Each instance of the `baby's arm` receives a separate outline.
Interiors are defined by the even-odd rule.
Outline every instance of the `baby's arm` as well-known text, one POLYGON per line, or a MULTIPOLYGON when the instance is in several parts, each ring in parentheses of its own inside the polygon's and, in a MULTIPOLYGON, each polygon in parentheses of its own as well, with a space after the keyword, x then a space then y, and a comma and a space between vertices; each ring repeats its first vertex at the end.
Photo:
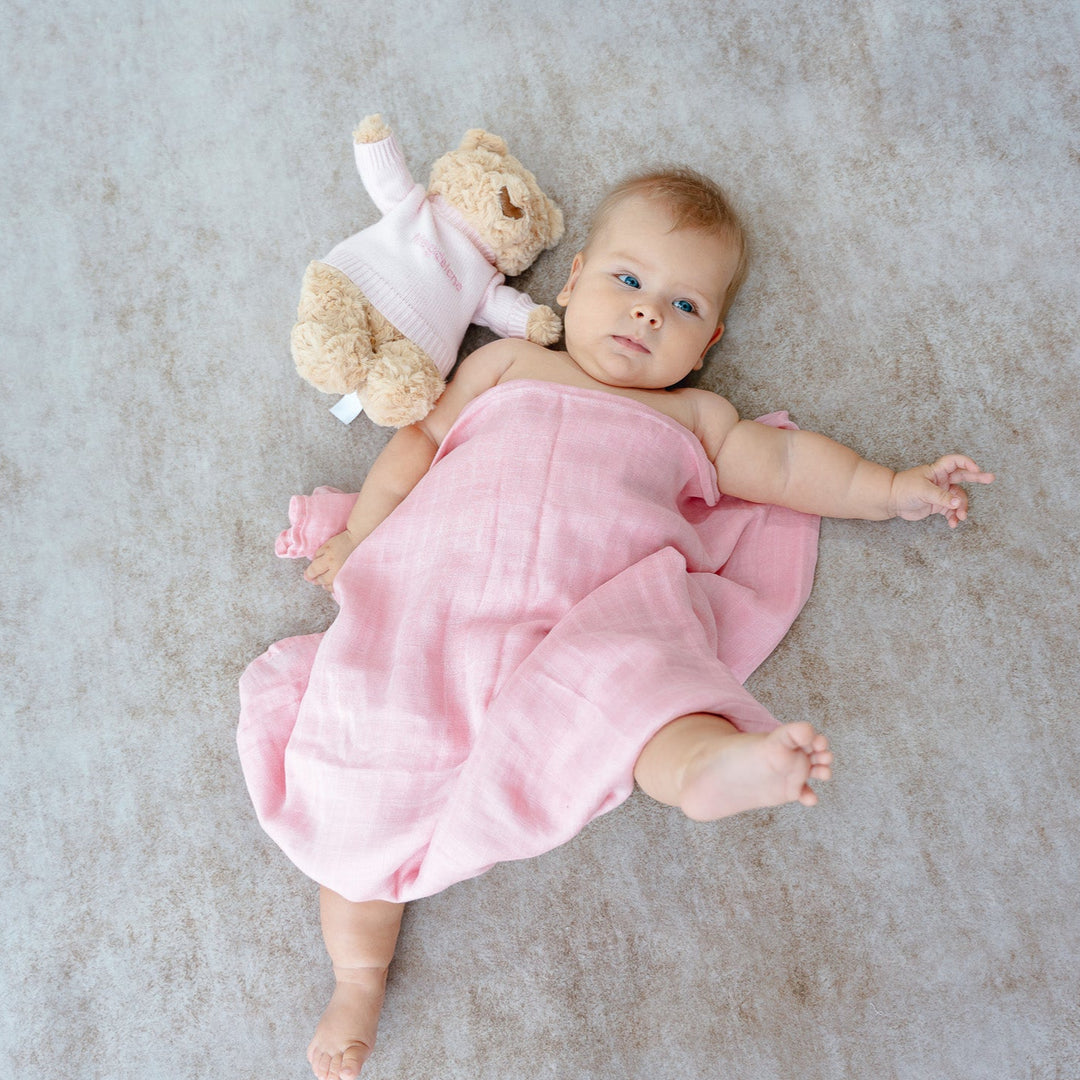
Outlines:
POLYGON ((754 502, 775 504, 822 516, 882 520, 897 516, 915 521, 935 513, 944 515, 952 528, 967 518, 967 495, 958 483, 992 483, 993 475, 980 471, 973 461, 962 455, 948 455, 933 463, 898 472, 864 459, 851 449, 813 432, 783 430, 739 419, 733 407, 721 398, 709 411, 714 442, 720 440, 714 458, 719 486, 725 493, 754 502))
POLYGON ((345 531, 334 536, 318 549, 304 574, 307 580, 321 585, 329 591, 339 570, 360 541, 374 530, 408 494, 430 467, 437 448, 419 423, 398 431, 384 448, 371 467, 348 519, 345 531))
POLYGON ((465 359, 435 407, 426 418, 397 432, 382 450, 370 469, 349 517, 345 531, 333 537, 318 550, 304 574, 306 579, 319 584, 329 591, 338 572, 353 550, 404 500, 430 468, 441 442, 466 404, 497 383, 512 361, 515 350, 510 342, 500 340, 483 347, 465 359))

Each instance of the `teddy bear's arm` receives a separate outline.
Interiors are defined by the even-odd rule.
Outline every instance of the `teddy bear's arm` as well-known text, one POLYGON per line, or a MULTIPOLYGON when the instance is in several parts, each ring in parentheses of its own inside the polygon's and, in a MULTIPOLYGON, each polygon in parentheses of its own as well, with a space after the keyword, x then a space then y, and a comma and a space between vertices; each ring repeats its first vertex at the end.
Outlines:
POLYGON ((492 280, 479 307, 471 320, 475 323, 492 329, 498 336, 526 339, 545 345, 554 343, 559 337, 561 326, 559 318, 551 309, 533 302, 530 296, 502 283, 502 276, 497 274, 492 280))
POLYGON ((376 118, 368 117, 357 129, 354 138, 364 132, 373 134, 380 130, 386 132, 385 136, 374 141, 358 139, 354 143, 354 154, 357 168, 366 189, 380 212, 386 214, 401 202, 416 187, 396 138, 388 128, 371 128, 368 122, 376 118))

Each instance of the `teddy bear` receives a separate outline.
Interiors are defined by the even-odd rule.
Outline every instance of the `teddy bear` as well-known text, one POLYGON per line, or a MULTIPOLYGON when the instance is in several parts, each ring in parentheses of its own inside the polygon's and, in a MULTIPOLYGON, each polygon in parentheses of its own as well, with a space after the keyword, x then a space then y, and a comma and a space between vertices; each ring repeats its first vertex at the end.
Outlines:
POLYGON ((323 259, 311 262, 305 273, 291 347, 298 374, 323 392, 349 395, 332 411, 347 422, 362 409, 375 424, 400 428, 424 418, 439 397, 470 322, 488 327, 501 337, 519 337, 545 346, 560 337, 561 321, 551 308, 504 284, 505 277, 522 273, 542 251, 555 246, 564 231, 562 214, 500 137, 477 128, 467 132, 458 146, 433 164, 427 189, 413 181, 396 138, 377 113, 366 117, 354 131, 354 156, 363 184, 382 215, 380 220, 334 247, 323 259))

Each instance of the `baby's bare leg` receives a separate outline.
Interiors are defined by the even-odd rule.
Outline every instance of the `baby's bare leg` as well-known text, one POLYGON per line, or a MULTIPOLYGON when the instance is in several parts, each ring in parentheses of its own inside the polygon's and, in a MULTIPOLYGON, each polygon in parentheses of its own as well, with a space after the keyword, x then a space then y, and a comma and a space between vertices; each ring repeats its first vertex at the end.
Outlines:
POLYGON ((388 967, 393 957, 404 905, 380 901, 353 903, 323 886, 320 890, 321 917, 324 940, 333 965, 336 985, 332 998, 317 1028, 307 1054, 315 1076, 322 1080, 354 1080, 372 1050, 383 999, 388 967))
POLYGON ((723 718, 707 714, 691 714, 666 725, 646 745, 635 766, 635 779, 645 792, 662 803, 678 806, 693 820, 713 820, 746 810, 797 801, 810 807, 818 801, 807 780, 830 780, 832 758, 827 739, 806 722, 784 725, 766 734, 742 733, 723 718))

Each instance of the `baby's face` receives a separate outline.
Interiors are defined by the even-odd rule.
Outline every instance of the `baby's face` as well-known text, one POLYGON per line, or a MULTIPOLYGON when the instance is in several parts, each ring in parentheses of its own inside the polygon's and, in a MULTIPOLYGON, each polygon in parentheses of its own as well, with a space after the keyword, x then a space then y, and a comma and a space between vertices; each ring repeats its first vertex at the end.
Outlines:
POLYGON ((576 255, 569 280, 557 300, 567 308, 564 320, 568 355, 590 376, 607 385, 657 390, 673 385, 700 366, 705 352, 724 330, 719 321, 723 300, 738 265, 738 253, 729 241, 690 228, 671 232, 671 215, 660 203, 644 197, 632 198, 617 208, 585 251, 576 255))

